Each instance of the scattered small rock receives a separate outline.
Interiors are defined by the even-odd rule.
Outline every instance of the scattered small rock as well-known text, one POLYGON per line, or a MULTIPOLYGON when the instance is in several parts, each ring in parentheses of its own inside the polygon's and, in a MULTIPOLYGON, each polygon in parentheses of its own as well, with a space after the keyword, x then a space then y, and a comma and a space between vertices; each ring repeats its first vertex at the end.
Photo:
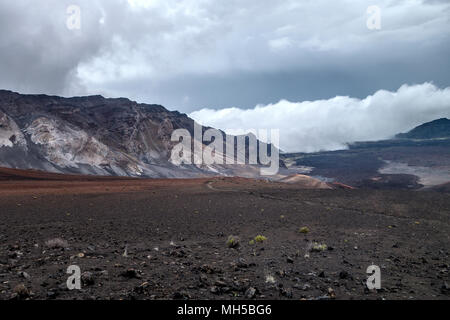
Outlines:
POLYGON ((18 273, 19 276, 28 280, 32 277, 26 272, 22 271, 18 273))
POLYGON ((335 291, 331 288, 328 288, 328 295, 330 298, 331 299, 335 299, 336 297, 335 291))
POLYGON ((132 268, 130 268, 120 274, 123 277, 130 279, 139 279, 141 278, 140 274, 141 272, 132 268))
POLYGON ((126 245, 124 249, 124 251, 122 255, 122 256, 126 258, 127 256, 128 258, 128 245, 126 245))
POLYGON ((49 290, 46 295, 47 295, 47 298, 50 299, 54 299, 58 296, 58 292, 53 290, 49 290))
POLYGON ((81 276, 81 280, 83 284, 83 285, 88 286, 93 285, 95 282, 93 273, 89 272, 83 272, 81 276))
POLYGON ((293 293, 291 289, 284 289, 280 288, 280 294, 285 297, 287 298, 291 298, 293 297, 293 293))
POLYGON ((13 289, 14 297, 21 299, 25 299, 29 297, 30 297, 31 294, 28 288, 23 284, 19 284, 13 289))
POLYGON ((199 270, 200 271, 204 273, 209 274, 221 273, 221 270, 218 269, 209 265, 205 264, 198 268, 199 270))
POLYGON ((218 280, 214 282, 215 286, 219 287, 223 287, 222 288, 227 286, 227 285, 224 281, 218 280))
POLYGON ((257 289, 252 287, 251 287, 247 289, 245 293, 245 297, 248 299, 253 299, 256 295, 257 289))
POLYGON ((351 279, 352 279, 352 276, 346 271, 344 270, 339 273, 339 278, 342 279, 346 279, 344 280, 351 279))
POLYGON ((244 258, 239 258, 237 261, 236 266, 239 268, 244 268, 244 269, 249 267, 249 266, 244 258))
POLYGON ((273 278, 275 277, 271 275, 267 275, 266 278, 266 283, 275 284, 276 282, 275 278, 273 278))
POLYGON ((64 249, 69 247, 68 243, 66 240, 59 238, 55 238, 53 239, 47 240, 45 243, 46 246, 50 248, 60 248, 64 249))
POLYGON ((176 291, 178 292, 174 292, 172 296, 174 300, 186 300, 191 298, 191 297, 187 292, 183 291, 176 291))
POLYGON ((441 292, 444 294, 450 294, 450 287, 447 282, 444 282, 441 287, 441 292))
POLYGON ((213 286, 210 288, 210 292, 214 294, 220 294, 220 288, 217 286, 213 286))
POLYGON ((230 248, 236 249, 237 248, 240 246, 240 241, 239 237, 231 235, 230 235, 227 240, 226 245, 230 248))

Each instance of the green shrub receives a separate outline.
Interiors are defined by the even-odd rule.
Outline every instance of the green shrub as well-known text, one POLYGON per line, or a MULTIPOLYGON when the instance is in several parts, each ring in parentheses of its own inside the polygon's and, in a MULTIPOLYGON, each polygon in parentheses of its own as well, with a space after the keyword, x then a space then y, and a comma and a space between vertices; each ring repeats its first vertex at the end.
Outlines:
POLYGON ((267 240, 267 238, 265 236, 259 235, 255 237, 254 240, 255 242, 260 243, 261 243, 267 240))
POLYGON ((308 227, 302 227, 299 229, 299 233, 306 234, 310 232, 308 231, 310 231, 308 227))
POLYGON ((314 242, 311 247, 311 250, 309 251, 315 252, 319 252, 327 250, 327 248, 328 248, 326 244, 322 244, 315 242, 314 242))

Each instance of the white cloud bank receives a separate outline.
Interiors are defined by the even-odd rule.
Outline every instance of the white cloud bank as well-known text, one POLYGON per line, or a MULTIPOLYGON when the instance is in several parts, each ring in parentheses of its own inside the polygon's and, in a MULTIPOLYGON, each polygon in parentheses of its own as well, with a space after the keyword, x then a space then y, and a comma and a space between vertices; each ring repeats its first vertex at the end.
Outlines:
POLYGON ((237 129, 280 129, 280 146, 282 150, 292 152, 313 152, 323 150, 335 150, 347 148, 345 143, 359 141, 373 141, 392 137, 398 133, 408 131, 417 125, 443 117, 450 117, 450 87, 441 89, 430 83, 425 83, 420 85, 404 85, 395 92, 381 90, 363 100, 349 97, 340 96, 327 100, 307 101, 295 103, 283 100, 275 104, 259 105, 252 109, 245 110, 237 108, 228 108, 219 110, 205 109, 193 112, 189 115, 199 123, 221 129, 231 134, 237 129))

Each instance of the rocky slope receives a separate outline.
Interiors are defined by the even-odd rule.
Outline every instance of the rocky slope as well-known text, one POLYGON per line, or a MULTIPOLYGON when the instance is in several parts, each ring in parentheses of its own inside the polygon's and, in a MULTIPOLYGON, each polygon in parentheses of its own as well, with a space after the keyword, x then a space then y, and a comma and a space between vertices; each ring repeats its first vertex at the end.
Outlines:
POLYGON ((0 166, 12 168, 45 170, 49 172, 106 175, 154 177, 188 177, 212 175, 233 175, 235 170, 245 171, 251 176, 257 175, 259 170, 251 166, 199 165, 174 165, 170 160, 171 151, 175 143, 170 141, 173 129, 187 129, 193 136, 194 122, 184 114, 169 111, 160 105, 139 104, 124 98, 108 99, 98 96, 67 98, 42 95, 23 95, 8 91, 0 90, 0 166))
POLYGON ((441 118, 421 125, 417 127, 406 133, 398 134, 395 138, 404 139, 427 139, 450 138, 450 120, 445 118, 441 118))

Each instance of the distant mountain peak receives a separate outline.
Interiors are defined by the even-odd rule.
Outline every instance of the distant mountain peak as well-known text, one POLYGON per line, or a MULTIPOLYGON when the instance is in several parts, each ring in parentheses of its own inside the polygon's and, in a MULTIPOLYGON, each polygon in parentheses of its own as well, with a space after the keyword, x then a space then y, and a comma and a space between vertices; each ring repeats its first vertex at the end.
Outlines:
POLYGON ((396 138, 403 139, 426 139, 445 138, 450 137, 450 120, 446 118, 442 118, 429 122, 428 122, 418 126, 410 131, 406 133, 397 134, 396 138))

